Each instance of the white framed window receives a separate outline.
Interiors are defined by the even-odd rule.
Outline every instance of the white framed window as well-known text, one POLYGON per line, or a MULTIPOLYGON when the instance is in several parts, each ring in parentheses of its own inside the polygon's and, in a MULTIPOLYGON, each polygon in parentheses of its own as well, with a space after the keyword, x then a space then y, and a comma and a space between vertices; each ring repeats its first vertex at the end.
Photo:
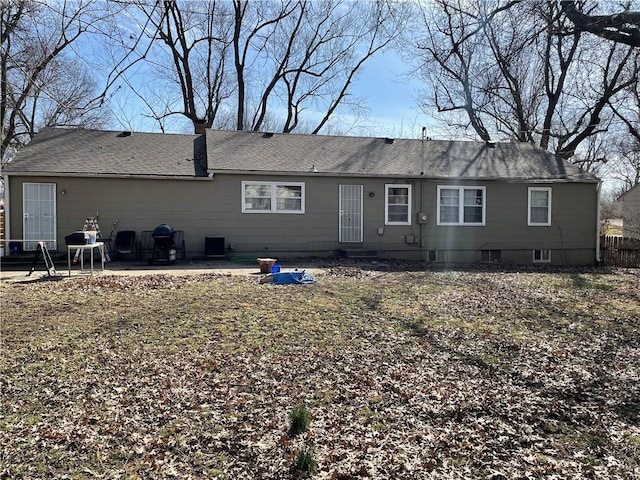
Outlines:
POLYGON ((408 184, 385 184, 385 225, 411 225, 411 200, 412 186, 408 184))
POLYGON ((528 187, 528 226, 551 226, 551 210, 552 190, 548 187, 528 187))
POLYGON ((242 181, 242 213, 291 213, 300 214, 305 212, 305 184, 293 182, 276 182, 242 181))
POLYGON ((481 226, 485 226, 486 210, 486 187, 478 186, 467 186, 463 187, 445 186, 437 186, 438 203, 437 218, 437 225, 460 225, 481 226))
POLYGON ((533 262, 536 263, 550 263, 551 261, 551 250, 547 249, 537 249, 533 250, 533 262))

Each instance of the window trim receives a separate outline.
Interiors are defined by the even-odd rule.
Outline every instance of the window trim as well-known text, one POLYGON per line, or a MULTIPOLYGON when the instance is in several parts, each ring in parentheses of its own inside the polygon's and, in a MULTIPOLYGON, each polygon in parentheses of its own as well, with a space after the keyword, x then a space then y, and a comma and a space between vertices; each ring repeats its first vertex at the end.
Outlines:
POLYGON ((385 225, 412 225, 412 184, 385 184, 385 225), (389 221, 389 190, 392 188, 407 188, 408 193, 407 194, 407 221, 397 222, 399 221, 389 221))
POLYGON ((487 197, 485 186, 474 186, 437 185, 437 226, 486 226, 487 197), (464 190, 480 190, 483 192, 482 197, 482 222, 464 222, 464 190), (441 221, 441 205, 440 201, 441 197, 440 193, 442 189, 447 190, 458 190, 458 222, 445 222, 441 221))
POLYGON ((267 181, 242 181, 241 190, 241 209, 242 213, 253 214, 305 214, 305 209, 306 198, 305 191, 305 182, 289 182, 267 181), (271 208, 268 210, 250 209, 246 208, 246 200, 245 193, 247 185, 268 185, 271 190, 271 208), (291 186, 301 187, 301 201, 300 210, 285 210, 277 209, 277 188, 282 186, 286 187, 291 186))
POLYGON ((528 187, 528 195, 527 218, 527 226, 551 226, 552 200, 552 187, 528 187), (531 205, 532 197, 532 191, 544 191, 548 193, 547 218, 547 222, 533 222, 531 214, 532 210, 532 203, 531 205))
POLYGON ((551 249, 535 249, 532 251, 532 255, 533 263, 551 263, 551 249), (540 258, 536 260, 536 252, 540 252, 540 258), (544 253, 546 252, 546 256, 547 258, 546 259, 544 253))

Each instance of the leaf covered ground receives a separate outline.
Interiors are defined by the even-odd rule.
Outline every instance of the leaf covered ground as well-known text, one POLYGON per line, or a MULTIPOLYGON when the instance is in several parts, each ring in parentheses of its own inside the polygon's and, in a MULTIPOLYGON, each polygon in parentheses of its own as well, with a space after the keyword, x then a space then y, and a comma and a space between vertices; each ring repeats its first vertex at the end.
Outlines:
POLYGON ((0 478, 182 478, 267 479, 311 477, 321 479, 437 479, 640 478, 640 276, 632 271, 523 272, 434 271, 379 272, 350 267, 328 269, 314 285, 260 285, 251 277, 206 275, 125 277, 111 276, 1 285, 2 339, 0 437, 0 478), (290 434, 290 413, 302 404, 311 415, 310 429, 296 436, 290 434), (313 474, 295 467, 299 451, 311 456, 317 467, 313 474))

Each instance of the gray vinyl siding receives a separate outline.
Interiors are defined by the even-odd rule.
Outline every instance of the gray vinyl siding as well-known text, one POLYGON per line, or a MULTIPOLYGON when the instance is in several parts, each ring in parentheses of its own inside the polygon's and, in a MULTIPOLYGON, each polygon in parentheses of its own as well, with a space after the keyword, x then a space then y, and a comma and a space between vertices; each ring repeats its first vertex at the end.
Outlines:
POLYGON ((623 235, 626 237, 640 238, 640 185, 633 188, 623 195, 623 235))
MULTIPOLYGON (((552 251, 551 264, 590 264, 595 261, 597 212, 597 192, 595 184, 558 183, 542 184, 512 183, 503 182, 479 183, 475 182, 468 185, 486 185, 486 226, 436 226, 435 218, 437 206, 433 204, 426 234, 426 249, 440 251, 439 261, 480 261, 480 250, 501 250, 501 261, 517 263, 532 263, 533 249, 548 249, 552 251), (527 226, 528 190, 530 186, 552 188, 551 226, 527 226)), ((425 196, 435 198, 435 190, 425 196)))
POLYGON ((228 254, 241 257, 262 256, 291 257, 333 255, 338 248, 363 248, 377 251, 380 257, 426 260, 430 250, 438 251, 438 261, 481 261, 481 250, 500 250, 502 262, 532 263, 533 249, 551 249, 553 264, 590 264, 595 261, 597 213, 597 183, 511 183, 504 181, 472 181, 458 182, 399 178, 395 179, 316 176, 218 175, 210 179, 146 179, 124 178, 32 177, 10 176, 10 228, 13 239, 22 235, 22 182, 57 183, 57 229, 59 249, 64 249, 64 236, 81 228, 84 219, 99 214, 103 236, 108 236, 114 220, 118 220, 116 230, 151 230, 162 222, 184 231, 188 257, 204 255, 205 236, 223 236, 227 247, 234 247, 228 254), (242 213, 242 180, 305 182, 305 213, 242 213), (486 187, 486 222, 484 226, 437 226, 437 186, 446 184, 486 187), (363 242, 359 244, 342 244, 338 242, 339 216, 339 189, 341 185, 363 185, 363 242), (385 183, 412 184, 411 225, 385 225, 385 183), (531 227, 527 225, 528 186, 544 186, 552 188, 552 222, 550 227, 531 227), (426 225, 419 224, 416 217, 421 211, 427 214, 426 225))
POLYGON ((300 255, 307 251, 309 255, 329 255, 329 250, 334 249, 338 231, 337 205, 338 205, 337 184, 331 183, 335 191, 329 192, 312 181, 302 177, 283 176, 275 177, 264 176, 220 175, 214 178, 213 196, 219 222, 217 230, 218 235, 224 236, 227 244, 231 244, 235 252, 241 255, 247 253, 266 256, 273 255, 285 255, 290 252, 300 255), (242 213, 242 180, 273 182, 305 182, 305 213, 242 213))
MULTIPOLYGON (((115 219, 119 222, 114 230, 135 230, 138 234, 143 230, 151 230, 160 223, 168 223, 177 229, 184 230, 188 249, 195 242, 198 230, 211 223, 211 209, 206 199, 210 196, 211 181, 202 180, 114 179, 105 178, 50 177, 19 177, 11 176, 9 192, 12 205, 10 223, 12 238, 19 238, 22 234, 22 182, 52 182, 57 184, 57 237, 59 250, 65 248, 64 239, 66 235, 82 228, 84 219, 98 214, 103 236, 109 236, 115 219)), ((204 244, 204 236, 200 242, 204 244)))
MULTIPOLYGON (((430 249, 519 249, 536 245, 540 248, 595 248, 595 232, 597 205, 597 197, 595 184, 562 184, 534 185, 552 188, 551 226, 527 226, 528 188, 531 184, 491 182, 482 184, 486 187, 486 226, 437 226, 435 221, 437 205, 435 184, 430 184, 426 197, 432 199, 430 211, 427 238, 430 249)), ((477 182, 469 185, 479 185, 477 182)))

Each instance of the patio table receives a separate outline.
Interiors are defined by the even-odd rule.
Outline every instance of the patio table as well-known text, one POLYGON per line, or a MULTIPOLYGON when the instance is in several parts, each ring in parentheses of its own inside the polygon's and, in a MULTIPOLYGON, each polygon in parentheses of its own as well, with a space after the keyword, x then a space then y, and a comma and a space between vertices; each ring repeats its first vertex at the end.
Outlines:
POLYGON ((89 249, 90 253, 90 257, 91 275, 94 271, 94 250, 98 248, 101 258, 101 270, 104 270, 105 256, 105 250, 103 242, 96 242, 92 243, 83 245, 68 245, 68 275, 71 276, 71 265, 72 267, 71 252, 73 250, 80 251, 80 259, 81 271, 85 270, 84 269, 84 251, 89 249))

